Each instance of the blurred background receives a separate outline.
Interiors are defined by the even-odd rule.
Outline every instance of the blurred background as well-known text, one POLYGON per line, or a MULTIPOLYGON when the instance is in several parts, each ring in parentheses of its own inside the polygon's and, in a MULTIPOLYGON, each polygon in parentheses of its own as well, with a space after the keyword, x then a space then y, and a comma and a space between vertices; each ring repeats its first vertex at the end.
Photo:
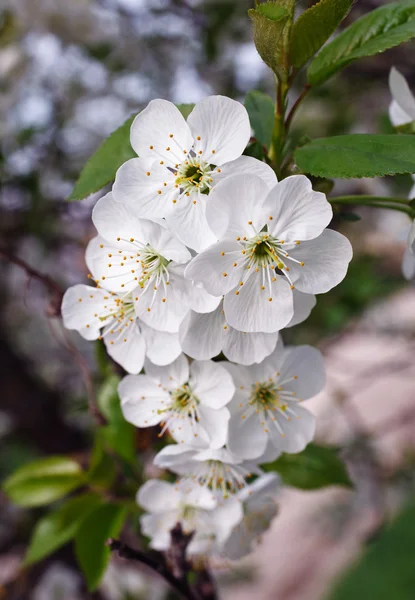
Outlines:
MULTIPOLYGON (((248 90, 257 89, 273 94, 273 77, 254 49, 247 11, 255 2, 245 0, 2 0, 0 8, 0 272, 0 477, 5 477, 30 459, 54 453, 83 455, 91 445, 92 424, 86 412, 85 376, 100 380, 94 347, 75 333, 65 333, 55 313, 48 288, 14 263, 18 257, 65 288, 86 279, 84 248, 94 232, 89 215, 100 193, 82 202, 65 202, 84 163, 106 136, 153 98, 162 97, 177 103, 192 103, 210 94, 225 94, 243 102, 248 90)), ((388 211, 353 209, 363 219, 355 222, 336 216, 333 224, 351 238, 355 254, 347 279, 330 293, 320 297, 309 321, 287 332, 287 342, 317 344, 327 356, 328 380, 326 391, 309 404, 319 417, 318 442, 345 446, 344 456, 358 488, 353 492, 334 487, 312 493, 286 489, 280 494, 280 514, 254 554, 236 565, 215 564, 224 600, 322 600, 328 597, 337 577, 357 559, 387 518, 413 494, 415 485, 415 288, 403 280, 400 269, 408 221, 406 215, 388 211)), ((125 600, 166 598, 164 585, 133 565, 113 561, 98 592, 88 594, 69 545, 35 567, 23 571, 19 568, 34 524, 43 510, 24 511, 13 506, 0 494, 0 598, 46 600, 125 600)), ((415 92, 414 43, 356 62, 308 97, 295 117, 294 129, 311 137, 353 132, 390 132, 388 74, 393 64, 404 74, 415 92)), ((336 182, 334 194, 408 195, 412 179, 408 177, 336 182)), ((383 4, 381 0, 359 0, 345 24, 383 4)), ((314 2, 298 2, 299 11, 314 2)), ((415 598, 413 587, 405 598, 415 598)))

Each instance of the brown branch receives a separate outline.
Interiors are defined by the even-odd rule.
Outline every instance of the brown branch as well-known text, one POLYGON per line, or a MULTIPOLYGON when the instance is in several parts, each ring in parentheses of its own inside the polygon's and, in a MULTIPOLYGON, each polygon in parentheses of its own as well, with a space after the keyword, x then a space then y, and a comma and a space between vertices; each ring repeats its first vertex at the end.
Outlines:
POLYGON ((302 92, 297 99, 291 109, 289 113, 285 122, 285 127, 286 131, 288 131, 291 124, 293 118, 299 106, 303 100, 307 95, 311 89, 311 85, 310 84, 306 84, 302 92))

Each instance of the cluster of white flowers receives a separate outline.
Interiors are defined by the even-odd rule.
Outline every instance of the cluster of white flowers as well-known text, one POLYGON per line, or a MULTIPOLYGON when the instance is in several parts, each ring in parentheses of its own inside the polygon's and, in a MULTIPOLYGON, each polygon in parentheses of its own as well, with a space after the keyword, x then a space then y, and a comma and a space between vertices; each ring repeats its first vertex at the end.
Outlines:
MULTIPOLYGON (((396 128, 405 125, 415 122, 415 97, 411 92, 407 83, 404 77, 395 67, 390 70, 389 85, 391 93, 393 99, 389 108, 389 114, 391 122, 396 128)), ((402 264, 402 272, 405 278, 409 280, 415 276, 415 220, 410 226, 408 223, 407 240, 407 247, 404 253, 402 264)), ((409 199, 415 199, 415 183, 409 194, 409 199)), ((412 176, 415 181, 415 174, 412 176)))
POLYGON ((242 154, 250 138, 249 116, 241 103, 216 95, 197 104, 186 121, 173 103, 155 99, 136 117, 131 129, 131 143, 138 156, 120 167, 112 190, 96 204, 92 218, 98 234, 87 247, 86 261, 95 286, 77 285, 66 291, 62 309, 65 325, 88 339, 104 339, 109 355, 129 373, 120 383, 119 392, 124 417, 139 428, 161 425, 160 436, 166 433, 176 442, 166 445, 154 459, 155 465, 178 475, 176 484, 151 479, 138 490, 138 503, 148 512, 141 519, 143 532, 151 538, 151 546, 162 551, 170 545, 169 530, 180 520, 185 530, 196 530, 188 553, 238 558, 250 551, 257 536, 265 531, 276 512, 274 499, 278 481, 276 475, 263 473, 259 465, 275 460, 281 452, 298 453, 314 438, 315 417, 299 403, 321 391, 325 378, 322 358, 318 350, 307 346, 284 348, 279 331, 306 319, 315 304, 315 295, 327 292, 344 278, 353 251, 347 238, 328 228, 333 211, 324 194, 313 191, 310 181, 303 175, 291 176, 278 183, 273 170, 265 163, 242 154), (222 353, 230 362, 209 360, 222 353))

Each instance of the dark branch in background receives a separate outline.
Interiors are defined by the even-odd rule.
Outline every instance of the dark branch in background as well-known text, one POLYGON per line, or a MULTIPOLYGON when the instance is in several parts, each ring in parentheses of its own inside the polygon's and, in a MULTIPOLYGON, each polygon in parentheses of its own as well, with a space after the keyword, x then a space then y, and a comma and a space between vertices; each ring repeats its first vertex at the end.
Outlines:
POLYGON ((288 130, 291 124, 291 122, 299 106, 303 100, 309 92, 311 88, 311 84, 306 84, 302 92, 295 102, 290 111, 286 119, 285 123, 285 127, 288 132, 288 130))
MULTIPOLYGON (((12 255, 4 248, 0 248, 0 255, 10 263, 19 267, 25 271, 29 279, 32 278, 42 283, 48 290, 51 296, 50 303, 47 310, 47 316, 56 318, 61 316, 61 308, 64 291, 59 284, 47 275, 28 265, 24 260, 12 255)), ((72 343, 64 328, 63 332, 65 344, 77 363, 81 371, 87 392, 88 400, 88 408, 89 412, 99 426, 104 426, 107 422, 98 407, 94 387, 88 365, 84 358, 72 343)))
POLYGON ((181 524, 177 523, 171 531, 171 545, 165 556, 159 552, 153 552, 149 553, 134 549, 118 540, 108 539, 107 545, 112 552, 116 552, 119 557, 142 563, 163 578, 184 600, 217 600, 215 587, 209 572, 205 569, 199 571, 195 586, 191 586, 188 579, 193 567, 186 557, 186 550, 193 536, 193 532, 189 534, 184 533, 181 524))

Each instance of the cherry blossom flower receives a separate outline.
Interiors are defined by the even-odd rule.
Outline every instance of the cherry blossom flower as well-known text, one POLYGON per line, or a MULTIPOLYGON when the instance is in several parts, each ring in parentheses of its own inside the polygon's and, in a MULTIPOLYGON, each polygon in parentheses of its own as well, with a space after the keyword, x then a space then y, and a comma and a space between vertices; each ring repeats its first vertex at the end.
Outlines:
POLYGON ((146 375, 129 375, 122 380, 119 386, 122 410, 126 420, 139 427, 147 427, 162 423, 161 435, 167 430, 177 442, 190 446, 220 448, 226 443, 229 415, 226 405, 232 399, 235 389, 231 376, 224 367, 211 361, 195 361, 190 364, 184 355, 180 355, 173 363, 166 367, 159 367, 147 361, 145 365, 146 375))
POLYGON ((260 364, 247 367, 243 367, 229 363, 221 363, 231 373, 236 386, 236 392, 232 401, 229 405, 231 416, 227 446, 232 453, 244 459, 255 459, 262 456, 261 462, 267 462, 263 455, 267 450, 268 442, 275 451, 274 458, 281 452, 300 453, 313 438, 315 430, 315 417, 299 403, 321 392, 325 382, 325 371, 321 353, 316 349, 309 346, 288 347, 284 349, 281 338, 274 352, 260 364))
MULTIPOLYGON (((275 348, 278 340, 278 332, 272 333, 247 333, 236 330, 226 322, 222 301, 213 312, 204 314, 191 311, 180 325, 179 333, 182 350, 188 355, 195 359, 202 360, 210 359, 222 352, 228 360, 245 365, 262 362, 275 348)), ((286 327, 291 327, 305 320, 309 315, 316 302, 315 296, 294 290, 293 296, 294 304, 294 317, 286 327)))
POLYGON ((176 106, 165 100, 153 100, 135 119, 131 128, 131 144, 139 157, 127 161, 118 170, 113 190, 116 200, 136 208, 138 214, 150 219, 165 218, 170 227, 174 229, 185 244, 198 252, 217 240, 210 229, 205 216, 210 191, 217 182, 232 174, 254 173, 262 177, 271 188, 276 182, 276 175, 269 166, 257 159, 241 155, 250 139, 250 124, 246 109, 238 102, 222 96, 213 96, 204 99, 196 105, 186 121, 176 106))
POLYGON ((137 502, 148 512, 141 517, 140 521, 143 534, 151 538, 150 547, 160 551, 167 550, 171 545, 170 531, 179 521, 185 533, 195 532, 186 551, 188 555, 208 555, 220 552, 231 532, 243 517, 242 504, 237 498, 230 498, 225 501, 209 490, 190 480, 182 480, 176 484, 172 484, 158 480, 148 480, 139 490, 137 496, 137 502))
POLYGON ((393 67, 390 72, 389 79, 389 87, 393 100, 390 105, 389 110, 389 114, 392 124, 396 127, 410 123, 415 120, 415 98, 411 91, 405 78, 397 69, 393 67))
POLYGON ((191 258, 190 252, 164 224, 138 218, 134 209, 115 202, 110 192, 98 202, 93 211, 92 218, 99 235, 89 243, 86 254, 86 261, 95 280, 109 290, 119 293, 131 293, 132 300, 136 313, 146 324, 155 329, 172 333, 177 332, 181 321, 193 306, 202 311, 215 308, 219 300, 206 293, 202 286, 193 285, 183 277, 184 266, 191 258))
POLYGON ((110 356, 128 372, 134 374, 139 373, 143 367, 146 353, 151 360, 159 365, 165 365, 175 360, 181 352, 178 334, 156 331, 139 321, 134 306, 134 302, 131 293, 123 294, 117 294, 100 287, 96 288, 81 284, 69 288, 65 293, 62 305, 62 314, 64 326, 69 329, 77 330, 85 339, 90 340, 103 339, 110 356))
POLYGON ((232 531, 231 535, 227 539, 222 550, 223 555, 232 560, 240 559, 253 551, 261 536, 269 527, 273 518, 275 517, 278 511, 275 501, 279 484, 279 479, 274 473, 268 473, 263 475, 237 493, 236 497, 242 502, 244 516, 232 531))
POLYGON ((294 315, 293 298, 293 289, 310 294, 317 294, 327 292, 344 278, 353 253, 348 239, 336 231, 326 229, 332 217, 332 210, 323 193, 312 191, 311 182, 303 174, 286 178, 269 191, 267 185, 256 175, 229 176, 217 185, 211 194, 207 210, 207 219, 220 240, 195 257, 186 268, 185 276, 197 283, 201 283, 209 293, 215 296, 224 295, 224 310, 227 323, 239 331, 273 333, 280 330, 290 322, 294 315))
POLYGON ((263 474, 256 463, 246 461, 238 456, 234 455, 226 448, 201 450, 185 445, 178 444, 165 446, 155 457, 154 462, 157 467, 168 469, 186 478, 190 478, 199 484, 221 494, 225 498, 243 488, 246 484, 246 479, 253 474, 263 474))

